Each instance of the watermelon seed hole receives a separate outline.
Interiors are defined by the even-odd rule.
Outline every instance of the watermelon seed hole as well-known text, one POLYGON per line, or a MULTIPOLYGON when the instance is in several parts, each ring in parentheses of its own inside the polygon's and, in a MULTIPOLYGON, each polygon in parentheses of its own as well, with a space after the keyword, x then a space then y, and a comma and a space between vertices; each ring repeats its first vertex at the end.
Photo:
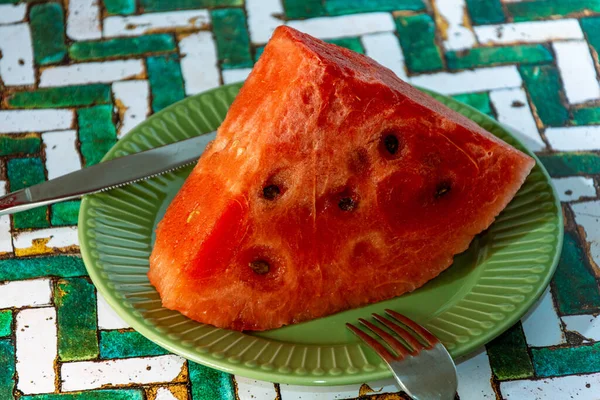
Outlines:
POLYGON ((388 135, 384 137, 384 144, 387 150, 390 154, 395 155, 398 151, 399 147, 399 143, 398 138, 394 135, 388 135))
POLYGON ((340 200, 338 204, 339 208, 343 211, 351 211, 355 209, 357 204, 356 203, 352 198, 348 197, 345 197, 340 200))
POLYGON ((450 182, 446 181, 442 181, 437 185, 436 190, 435 197, 436 199, 440 198, 444 196, 449 193, 451 189, 451 185, 450 182))
POLYGON ((263 188, 263 197, 268 200, 274 200, 279 196, 281 192, 279 187, 276 185, 269 185, 263 188))
POLYGON ((264 260, 257 260, 252 262, 251 263, 250 261, 249 266, 256 274, 261 275, 268 273, 270 268, 269 263, 264 260))

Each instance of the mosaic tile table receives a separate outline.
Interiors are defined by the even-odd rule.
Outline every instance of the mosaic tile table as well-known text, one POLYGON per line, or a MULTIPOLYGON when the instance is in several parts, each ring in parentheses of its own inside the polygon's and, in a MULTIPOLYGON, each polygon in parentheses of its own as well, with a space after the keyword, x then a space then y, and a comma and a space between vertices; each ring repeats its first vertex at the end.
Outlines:
MULTIPOLYGON (((550 289, 531 313, 506 333, 459 364, 460 399, 600 399, 600 199, 600 86, 598 82, 600 41, 600 2, 596 0, 435 0, 283 0, 75 0, 17 3, 0 0, 0 192, 16 190, 98 162, 114 143, 147 116, 188 95, 245 78, 276 25, 286 24, 372 57, 412 83, 453 96, 520 130, 552 175, 563 202, 566 226, 563 255, 550 289)), ((318 389, 257 382, 207 369, 164 351, 126 326, 96 292, 79 257, 76 226, 79 201, 72 201, 0 219, 0 399, 46 400, 229 399, 324 399, 341 398, 400 399, 392 382, 318 389)))

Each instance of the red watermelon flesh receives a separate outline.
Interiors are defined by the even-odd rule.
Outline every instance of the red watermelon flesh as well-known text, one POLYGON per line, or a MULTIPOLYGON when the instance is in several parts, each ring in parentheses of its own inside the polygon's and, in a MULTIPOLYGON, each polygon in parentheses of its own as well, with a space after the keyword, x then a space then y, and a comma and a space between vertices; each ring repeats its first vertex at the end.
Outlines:
POLYGON ((494 137, 471 121, 416 90, 370 58, 324 42, 290 28, 278 27, 230 109, 213 144, 208 148, 159 223, 148 276, 160 294, 165 307, 176 310, 197 321, 235 330, 266 330, 319 317, 401 295, 422 286, 452 264, 453 256, 467 249, 473 237, 487 228, 518 191, 535 162, 529 157, 494 137))

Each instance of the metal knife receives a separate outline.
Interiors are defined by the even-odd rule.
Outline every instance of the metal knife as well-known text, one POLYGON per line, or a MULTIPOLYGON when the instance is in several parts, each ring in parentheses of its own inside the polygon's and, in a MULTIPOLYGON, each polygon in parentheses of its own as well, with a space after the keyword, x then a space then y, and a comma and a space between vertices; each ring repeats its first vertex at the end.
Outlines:
POLYGON ((40 184, 16 191, 0 197, 0 216, 80 197, 86 194, 91 194, 116 188, 174 170, 197 161, 209 142, 215 138, 216 131, 202 135, 134 154, 121 157, 73 172, 40 184))

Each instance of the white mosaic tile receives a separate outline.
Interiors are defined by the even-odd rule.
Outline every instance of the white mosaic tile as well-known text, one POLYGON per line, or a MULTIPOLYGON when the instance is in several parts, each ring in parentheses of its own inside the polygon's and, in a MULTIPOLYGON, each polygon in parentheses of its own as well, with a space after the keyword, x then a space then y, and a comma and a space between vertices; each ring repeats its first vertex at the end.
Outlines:
POLYGON ((41 239, 47 239, 47 242, 44 247, 58 249, 79 245, 78 238, 77 227, 56 227, 54 228, 50 228, 27 231, 25 231, 15 234, 13 243, 16 251, 20 249, 28 249, 34 246, 35 243, 41 239))
POLYGON ((596 269, 600 272, 600 201, 592 201, 573 204, 571 206, 574 212, 576 223, 584 229, 586 238, 585 239, 590 248, 590 253, 596 269))
POLYGON ((585 197, 596 197, 596 190, 594 186, 594 182, 592 178, 582 177, 576 177, 554 178, 552 180, 559 197, 562 202, 575 201, 585 197))
POLYGON ((597 79, 595 67, 588 44, 585 40, 553 42, 553 47, 566 96, 569 103, 573 104, 585 102, 589 100, 594 100, 600 98, 600 86, 597 79))
POLYGON ((574 315, 570 316, 566 316, 562 317, 562 321, 564 322, 566 330, 577 333, 588 340, 593 341, 600 341, 600 316, 594 315, 574 315))
POLYGON ((224 84, 228 84, 233 83, 244 81, 248 76, 252 70, 251 68, 241 68, 239 69, 226 69, 222 71, 223 80, 224 84))
POLYGON ((474 33, 464 24, 468 17, 465 0, 436 0, 434 9, 437 15, 437 19, 442 19, 446 25, 446 36, 443 41, 443 45, 446 50, 461 50, 473 47, 476 43, 476 39, 474 33))
MULTIPOLYGON (((19 23, 21 24, 5 25, 0 26, 0 53, 3 55, 0 58, 0 77, 5 86, 9 86, 30 85, 35 83, 35 76, 34 71, 31 32, 27 23, 19 23)), ((2 129, 2 125, 0 125, 0 130, 2 129)))
MULTIPOLYGON (((303 400, 307 399, 314 400, 328 400, 353 399, 357 397, 361 386, 360 384, 352 385, 330 386, 317 387, 315 386, 302 386, 281 384, 280 387, 281 400, 303 400)), ((387 380, 368 383, 369 387, 377 394, 392 393, 398 392, 400 390, 391 378, 387 380)))
POLYGON ((379 13, 370 13, 349 15, 332 17, 321 17, 302 20, 289 21, 287 25, 321 39, 332 39, 344 37, 351 37, 380 32, 394 32, 395 26, 391 13, 377 12, 379 13))
POLYGON ((74 40, 83 40, 100 39, 102 35, 100 23, 100 0, 70 0, 67 2, 68 6, 66 29, 66 33, 68 37, 74 40))
POLYGON ((98 292, 97 295, 97 310, 98 328, 103 330, 118 329, 123 329, 130 328, 129 324, 122 320, 110 306, 104 298, 102 294, 98 292))
POLYGON ((115 101, 122 106, 122 115, 120 115, 120 122, 117 133, 119 139, 136 126, 147 118, 150 113, 149 90, 148 80, 132 80, 128 81, 116 82, 112 84, 112 90, 115 101))
POLYGON ((513 44, 518 42, 523 43, 538 43, 559 40, 583 39, 583 33, 580 27, 579 22, 575 19, 563 19, 560 20, 524 22, 490 25, 475 26, 474 30, 479 42, 483 44, 513 44))
POLYGON ((188 11, 180 11, 149 13, 140 15, 128 16, 110 16, 104 19, 103 24, 103 32, 105 37, 124 36, 137 36, 146 33, 150 31, 181 28, 196 29, 200 29, 206 27, 210 24, 210 18, 208 10, 190 10, 188 11))
POLYGON ((365 50, 365 54, 384 66, 390 69, 399 77, 405 81, 407 78, 405 67, 404 56, 397 37, 392 32, 384 32, 382 33, 376 33, 362 36, 361 40, 365 50))
POLYGON ((536 380, 518 380, 503 382, 500 383, 500 390, 504 399, 511 400, 520 400, 524 399, 539 400, 557 400, 561 399, 598 400, 598 389, 600 385, 600 374, 596 374, 576 375, 536 380))
POLYGON ((516 88, 521 86, 522 81, 517 69, 515 66, 496 67, 484 68, 453 73, 443 72, 431 74, 425 74, 409 78, 412 84, 436 91, 440 93, 449 95, 498 89, 509 88, 516 88))
POLYGON ((57 339, 56 310, 50 306, 49 308, 29 309, 22 310, 17 313, 15 334, 16 338, 16 371, 18 375, 17 389, 24 394, 48 393, 56 391, 55 382, 56 374, 54 368, 54 362, 57 355, 57 339))
POLYGON ((496 111, 498 121, 511 127, 516 129, 520 133, 519 137, 530 150, 537 151, 544 149, 546 146, 539 134, 525 91, 521 88, 513 88, 511 89, 494 90, 490 92, 490 99, 496 111))
POLYGON ((179 47, 182 57, 180 64, 185 86, 186 95, 193 95, 219 86, 220 79, 217 56, 217 52, 211 32, 198 32, 185 37, 179 41, 179 47))
POLYGON ((550 127, 545 130, 545 135, 552 147, 556 150, 570 151, 585 150, 600 150, 600 126, 575 126, 571 127, 550 127))
POLYGON ((0 284, 0 309, 11 308, 36 307, 50 305, 52 300, 52 296, 51 283, 50 279, 33 279, 35 280, 17 281, 11 281, 0 284))
MULTIPOLYGON (((13 252, 13 249, 11 232, 10 219, 10 215, 4 215, 0 217, 0 254, 13 252)), ((7 182, 0 179, 0 196, 7 194, 6 186, 7 182)))
POLYGON ((27 6, 26 4, 5 4, 0 6, 0 24, 6 24, 18 22, 22 21, 25 17, 27 6))
POLYGON ((537 303, 528 313, 522 321, 523 329, 528 345, 534 347, 546 347, 565 343, 565 338, 561 328, 561 323, 554 307, 552 296, 548 287, 542 297, 537 303))
POLYGON ((281 20, 275 16, 282 16, 284 13, 281 0, 246 0, 246 9, 248 17, 247 22, 250 35, 253 42, 258 44, 262 44, 268 41, 276 27, 282 24, 282 20, 281 20))
POLYGON ((62 390, 67 392, 92 389, 110 386, 120 386, 134 384, 144 384, 166 382, 170 382, 174 380, 180 375, 185 364, 185 359, 175 355, 140 358, 121 359, 106 361, 92 361, 63 363, 61 367, 62 390))
POLYGON ((54 131, 41 134, 42 141, 45 147, 47 178, 49 180, 75 171, 81 169, 81 162, 77 147, 77 132, 74 130, 68 130, 64 131, 54 131))
POLYGON ((68 66, 49 67, 42 70, 40 78, 40 87, 48 87, 63 86, 96 83, 108 83, 135 78, 144 74, 144 66, 142 60, 129 59, 131 60, 121 60, 73 64, 68 66))
POLYGON ((235 379, 237 387, 237 392, 239 400, 249 400, 256 399, 273 400, 277 399, 277 393, 273 384, 269 382, 259 381, 239 376, 235 376, 235 379))
POLYGON ((484 348, 483 348, 467 358, 463 359, 457 364, 458 386, 458 393, 461 400, 495 399, 496 397, 490 381, 492 374, 487 354, 484 348))
POLYGON ((165 388, 159 388, 156 393, 154 400, 178 400, 169 389, 165 388))
POLYGON ((72 127, 75 113, 71 110, 0 110, 0 133, 16 133, 42 131, 68 129, 72 127))

